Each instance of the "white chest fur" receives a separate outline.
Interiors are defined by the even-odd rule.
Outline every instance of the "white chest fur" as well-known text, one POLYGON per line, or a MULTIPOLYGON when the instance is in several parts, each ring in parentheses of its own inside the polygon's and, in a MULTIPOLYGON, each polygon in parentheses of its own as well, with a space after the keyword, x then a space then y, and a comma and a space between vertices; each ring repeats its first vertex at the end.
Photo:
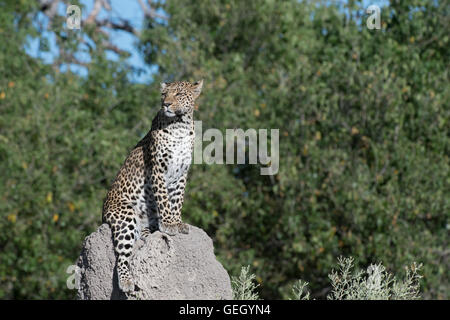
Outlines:
POLYGON ((175 183, 186 174, 189 169, 192 159, 192 143, 194 136, 190 134, 191 130, 183 129, 175 129, 170 135, 167 136, 168 144, 167 153, 171 156, 168 162, 167 170, 165 174, 166 184, 169 185, 175 183))

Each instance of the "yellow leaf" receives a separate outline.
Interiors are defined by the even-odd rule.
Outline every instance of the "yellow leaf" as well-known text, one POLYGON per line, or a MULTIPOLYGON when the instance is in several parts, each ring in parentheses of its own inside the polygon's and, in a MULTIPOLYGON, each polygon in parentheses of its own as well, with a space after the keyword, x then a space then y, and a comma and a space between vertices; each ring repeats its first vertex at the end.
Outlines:
POLYGON ((70 201, 67 205, 70 211, 70 212, 74 212, 75 210, 75 205, 71 202, 70 201))
POLYGON ((1 92, 0 95, 0 99, 4 100, 2 99, 4 99, 6 95, 5 92, 1 92))
POLYGON ((8 221, 13 222, 11 223, 15 223, 17 219, 17 215, 15 214, 11 214, 7 216, 8 221))
POLYGON ((308 147, 306 144, 303 148, 302 153, 304 156, 308 155, 308 147))
POLYGON ((52 197, 53 198, 52 192, 49 192, 46 197, 46 201, 49 203, 53 202, 52 201, 52 197))
POLYGON ((261 112, 257 109, 254 110, 254 115, 257 117, 259 117, 260 113, 261 112))
POLYGON ((217 211, 215 210, 214 209, 212 213, 214 217, 218 217, 219 215, 217 211))
POLYGON ((55 222, 56 223, 59 219, 59 215, 58 214, 54 214, 53 217, 53 222, 55 222))
POLYGON ((352 135, 355 135, 359 133, 359 131, 356 127, 352 127, 351 132, 352 135))
POLYGON ((321 140, 321 132, 319 131, 318 130, 315 134, 315 139, 317 140, 321 140))

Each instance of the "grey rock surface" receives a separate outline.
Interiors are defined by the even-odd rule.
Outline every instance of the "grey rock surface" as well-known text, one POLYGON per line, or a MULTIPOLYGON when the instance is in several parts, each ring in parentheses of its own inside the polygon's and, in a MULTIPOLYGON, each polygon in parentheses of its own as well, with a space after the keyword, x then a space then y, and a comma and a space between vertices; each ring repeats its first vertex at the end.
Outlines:
POLYGON ((195 300, 224 299, 232 299, 232 293, 229 275, 220 263, 216 260, 212 241, 202 229, 190 225, 190 234, 178 234, 174 236, 168 236, 158 231, 150 235, 145 241, 139 239, 135 244, 130 264, 130 271, 135 283, 139 289, 129 296, 119 290, 116 268, 116 262, 110 229, 107 224, 103 224, 94 232, 85 239, 82 251, 77 263, 79 270, 79 278, 78 299, 97 300, 122 299, 191 299, 195 300))

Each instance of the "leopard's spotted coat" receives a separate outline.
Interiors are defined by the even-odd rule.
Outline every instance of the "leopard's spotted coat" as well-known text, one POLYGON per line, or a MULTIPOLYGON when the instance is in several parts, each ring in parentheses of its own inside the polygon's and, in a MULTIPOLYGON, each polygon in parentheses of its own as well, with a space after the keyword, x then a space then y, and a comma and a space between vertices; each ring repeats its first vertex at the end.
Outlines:
POLYGON ((181 220, 181 212, 187 175, 191 162, 194 143, 194 123, 193 119, 194 101, 200 94, 203 82, 199 81, 195 83, 183 82, 161 83, 161 98, 162 106, 152 123, 151 129, 129 154, 119 171, 108 193, 103 206, 103 221, 109 224, 112 230, 115 250, 117 255, 117 269, 120 289, 124 292, 134 291, 135 287, 129 272, 129 261, 135 240, 141 238, 158 229, 169 235, 173 235, 178 232, 189 233, 189 227, 181 220))

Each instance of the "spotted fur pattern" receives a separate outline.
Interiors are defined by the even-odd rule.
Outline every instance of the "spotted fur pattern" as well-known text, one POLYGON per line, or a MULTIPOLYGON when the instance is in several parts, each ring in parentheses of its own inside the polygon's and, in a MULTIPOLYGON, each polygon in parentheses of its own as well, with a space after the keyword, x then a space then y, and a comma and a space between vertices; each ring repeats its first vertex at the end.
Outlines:
POLYGON ((129 154, 119 171, 108 193, 103 206, 103 221, 109 224, 112 230, 115 250, 117 257, 117 269, 120 289, 124 292, 134 291, 135 287, 129 272, 129 262, 135 240, 139 238, 145 239, 146 235, 158 229, 168 235, 174 235, 179 232, 188 234, 189 226, 182 222, 181 214, 187 175, 191 162, 194 143, 194 128, 193 115, 195 99, 199 96, 203 83, 200 81, 195 83, 183 82, 161 83, 161 100, 162 106, 153 121, 151 129, 129 154))

